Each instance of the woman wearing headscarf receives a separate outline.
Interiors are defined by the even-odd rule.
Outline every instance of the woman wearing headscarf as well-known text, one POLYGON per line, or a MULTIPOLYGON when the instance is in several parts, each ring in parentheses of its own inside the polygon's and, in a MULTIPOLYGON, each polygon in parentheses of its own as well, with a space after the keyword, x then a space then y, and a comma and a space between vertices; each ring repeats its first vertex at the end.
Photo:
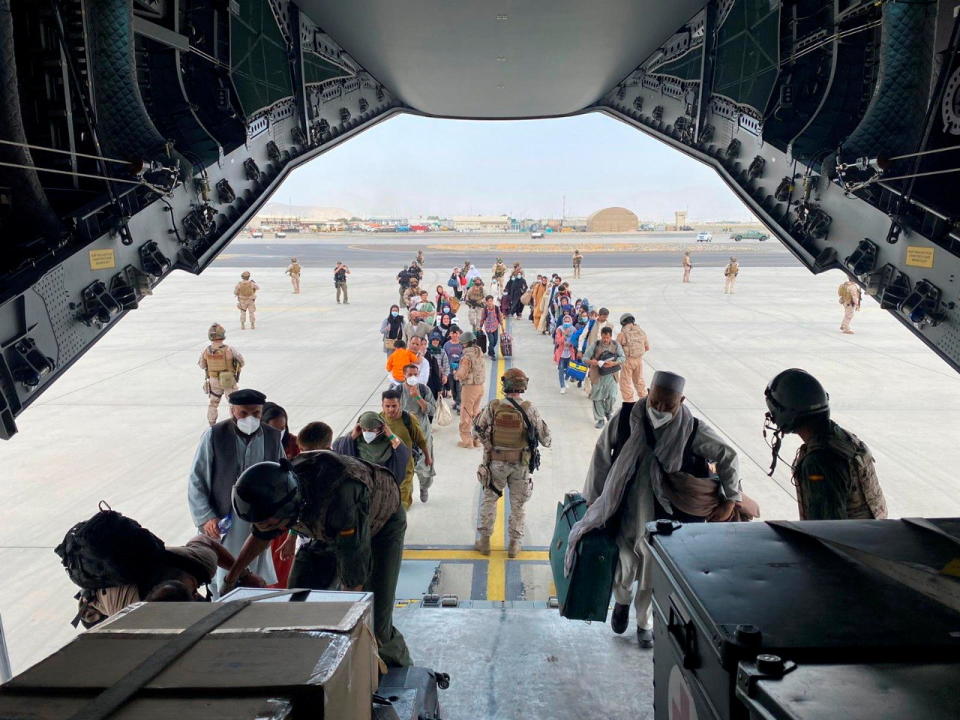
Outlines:
MULTIPOLYGON (((261 422, 281 431, 281 444, 287 459, 291 460, 301 452, 297 442, 296 436, 289 431, 287 414, 284 408, 273 402, 265 402, 262 411, 261 422)), ((293 563, 293 556, 287 556, 285 560, 281 550, 288 536, 288 532, 285 531, 271 541, 271 553, 276 574, 277 582, 269 587, 276 588, 286 588, 293 563)))
POLYGON ((522 295, 527 291, 528 285, 524 277, 522 268, 516 265, 509 281, 505 289, 509 299, 509 304, 507 314, 519 317, 522 316, 523 308, 523 304, 521 300, 522 295))
POLYGON ((380 332, 383 338, 383 347, 385 354, 389 355, 394 349, 394 341, 403 338, 404 320, 403 316, 398 305, 392 305, 387 316, 382 322, 380 328, 380 332))
POLYGON ((566 370, 571 360, 575 358, 575 348, 572 341, 575 330, 571 315, 563 314, 561 323, 554 334, 554 361, 558 367, 558 375, 561 395, 566 393, 566 370))
POLYGON ((447 314, 443 314, 438 316, 438 322, 436 330, 434 332, 441 337, 441 346, 445 344, 449 339, 449 336, 451 329, 454 325, 453 315, 447 314))

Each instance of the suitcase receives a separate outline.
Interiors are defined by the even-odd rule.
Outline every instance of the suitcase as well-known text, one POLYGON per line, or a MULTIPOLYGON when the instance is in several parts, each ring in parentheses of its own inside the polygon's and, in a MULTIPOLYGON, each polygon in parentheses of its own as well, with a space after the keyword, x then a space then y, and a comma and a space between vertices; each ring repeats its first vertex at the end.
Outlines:
POLYGON ((476 333, 476 337, 477 345, 481 350, 482 353, 487 354, 487 337, 485 332, 481 331, 476 333))
POLYGON ((511 357, 513 354, 513 348, 512 337, 508 332, 503 332, 500 339, 501 350, 504 357, 511 357))
POLYGON ((614 535, 603 528, 586 533, 578 543, 577 556, 570 577, 564 577, 564 561, 570 529, 586 513, 587 503, 580 493, 566 493, 563 503, 558 503, 554 536, 548 552, 558 599, 561 616, 571 619, 606 621, 618 556, 614 535))
POLYGON ((588 367, 584 364, 579 363, 574 361, 570 361, 567 366, 566 372, 566 376, 570 379, 578 381, 583 381, 586 377, 588 373, 588 367))
POLYGON ((506 315, 510 314, 511 304, 510 297, 505 294, 500 297, 500 309, 503 314, 506 315))
POLYGON ((437 673, 430 669, 416 666, 392 668, 381 679, 380 684, 374 697, 373 711, 373 720, 440 720, 440 705, 438 695, 438 688, 445 689, 449 686, 449 676, 444 673, 437 673))

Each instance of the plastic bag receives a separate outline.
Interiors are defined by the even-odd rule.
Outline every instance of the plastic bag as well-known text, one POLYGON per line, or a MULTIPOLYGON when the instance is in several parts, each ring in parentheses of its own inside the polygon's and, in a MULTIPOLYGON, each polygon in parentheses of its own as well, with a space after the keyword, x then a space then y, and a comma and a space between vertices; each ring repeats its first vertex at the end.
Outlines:
POLYGON ((439 397, 434 419, 434 424, 440 427, 445 427, 451 424, 453 420, 453 413, 448 402, 445 397, 439 397))

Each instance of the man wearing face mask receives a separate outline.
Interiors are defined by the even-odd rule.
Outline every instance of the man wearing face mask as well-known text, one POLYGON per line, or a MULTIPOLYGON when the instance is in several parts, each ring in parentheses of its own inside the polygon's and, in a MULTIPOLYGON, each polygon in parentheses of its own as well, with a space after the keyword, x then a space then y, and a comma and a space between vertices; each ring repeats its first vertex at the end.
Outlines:
POLYGON ((435 480, 435 470, 433 465, 425 463, 426 457, 434 458, 434 448, 431 420, 436 411, 436 396, 428 386, 419 382, 417 365, 408 365, 405 369, 405 382, 400 386, 402 394, 401 401, 402 410, 415 418, 426 440, 428 452, 422 455, 417 454, 415 470, 419 483, 421 502, 427 502, 429 489, 435 480))
MULTIPOLYGON (((285 458, 281 432, 260 422, 266 395, 255 390, 241 389, 231 394, 229 398, 231 417, 212 426, 204 433, 194 459, 188 481, 188 503, 194 524, 202 534, 221 542, 228 551, 236 556, 250 532, 250 523, 234 516, 230 499, 234 482, 246 468, 263 461, 285 458)), ((249 570, 271 585, 277 581, 270 553, 266 553, 249 566, 249 570)), ((225 572, 219 569, 214 587, 218 587, 225 572)))
MULTIPOLYGON (((725 521, 732 518, 741 495, 737 453, 712 428, 694 417, 684 403, 685 378, 670 372, 658 371, 653 378, 649 394, 632 405, 627 403, 611 420, 597 442, 583 492, 589 506, 584 517, 571 528, 568 547, 573 548, 585 532, 604 526, 616 516, 619 521, 617 539, 619 561, 613 588, 615 607, 611 617, 612 629, 619 634, 627 629, 634 580, 641 580, 634 602, 636 611, 638 643, 644 648, 652 647, 651 580, 643 543, 644 526, 649 520, 669 518, 686 522, 725 521), (711 477, 710 462, 716 465, 716 492, 714 510, 706 517, 687 514, 677 508, 674 501, 678 494, 683 495, 684 476, 711 477), (621 413, 630 414, 621 421, 621 413)), ((572 568, 575 554, 569 549, 566 556, 567 573, 572 568)))
MULTIPOLYGON (((396 388, 382 392, 382 410, 381 417, 386 427, 412 452, 406 465, 404 474, 400 483, 401 499, 405 511, 409 509, 412 503, 413 476, 416 466, 422 464, 426 467, 432 467, 433 461, 425 433, 416 417, 402 409, 402 389, 396 388)), ((410 386, 405 381, 404 386, 410 386)))
POLYGON ((393 475, 398 485, 404 480, 406 469, 411 457, 411 450, 396 436, 378 413, 371 411, 366 411, 359 416, 357 423, 349 434, 337 438, 332 445, 332 450, 338 454, 359 458, 368 462, 387 468, 393 475))

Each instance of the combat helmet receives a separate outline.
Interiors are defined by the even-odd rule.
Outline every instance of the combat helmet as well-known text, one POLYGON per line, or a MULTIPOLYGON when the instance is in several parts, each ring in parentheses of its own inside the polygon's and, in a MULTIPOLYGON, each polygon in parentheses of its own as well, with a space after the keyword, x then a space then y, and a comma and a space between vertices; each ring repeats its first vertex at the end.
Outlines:
POLYGON ((218 323, 214 323, 209 327, 208 332, 208 339, 212 341, 217 340, 225 340, 225 328, 218 323))
POLYGON ((518 368, 509 368, 501 378, 503 389, 505 393, 522 393, 526 391, 529 379, 523 371, 518 368))
POLYGON ((241 278, 244 280, 248 280, 250 277, 250 273, 249 271, 245 271, 241 273, 241 278))
POLYGON ((262 522, 271 518, 295 520, 299 512, 300 504, 300 494, 299 485, 290 464, 285 460, 278 463, 269 461, 257 463, 246 469, 237 480, 232 491, 232 505, 238 516, 247 522, 254 523, 262 522))
POLYGON ((829 417, 829 396, 816 378, 802 369, 791 368, 781 372, 772 379, 767 386, 764 393, 768 410, 767 417, 779 430, 786 433, 795 431, 800 421, 816 416, 829 417))
POLYGON ((635 317, 630 313, 625 313, 620 316, 619 322, 620 322, 621 326, 631 323, 635 322, 635 317))
POLYGON ((466 345, 474 344, 477 342, 477 338, 476 334, 472 331, 467 331, 462 333, 461 338, 461 344, 466 345))
POLYGON ((292 263, 297 263, 298 261, 299 260, 295 257, 292 257, 291 260, 292 263))

